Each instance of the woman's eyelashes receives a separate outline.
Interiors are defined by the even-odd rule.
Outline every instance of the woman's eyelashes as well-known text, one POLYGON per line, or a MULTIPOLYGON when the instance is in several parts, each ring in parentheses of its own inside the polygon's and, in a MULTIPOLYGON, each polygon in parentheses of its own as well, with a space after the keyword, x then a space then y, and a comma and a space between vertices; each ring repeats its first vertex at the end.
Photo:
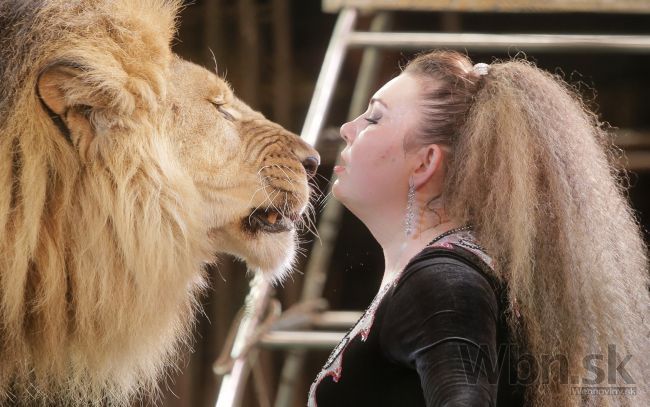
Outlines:
POLYGON ((370 124, 377 124, 378 122, 381 118, 380 116, 373 117, 371 114, 370 116, 364 117, 364 121, 365 120, 370 124))

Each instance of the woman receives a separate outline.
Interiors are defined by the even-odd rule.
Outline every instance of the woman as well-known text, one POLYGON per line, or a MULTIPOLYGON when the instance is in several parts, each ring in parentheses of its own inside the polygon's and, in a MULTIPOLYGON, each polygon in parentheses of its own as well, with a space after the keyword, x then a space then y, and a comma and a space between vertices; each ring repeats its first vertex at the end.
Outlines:
POLYGON ((609 135, 572 89, 561 80, 522 60, 472 65, 468 58, 456 52, 436 51, 413 59, 400 74, 375 93, 365 113, 340 128, 345 144, 332 194, 367 225, 384 250, 385 270, 379 292, 363 316, 339 344, 312 385, 309 400, 311 406, 507 406, 650 405, 646 380, 648 341, 648 282, 646 248, 615 167, 609 135))

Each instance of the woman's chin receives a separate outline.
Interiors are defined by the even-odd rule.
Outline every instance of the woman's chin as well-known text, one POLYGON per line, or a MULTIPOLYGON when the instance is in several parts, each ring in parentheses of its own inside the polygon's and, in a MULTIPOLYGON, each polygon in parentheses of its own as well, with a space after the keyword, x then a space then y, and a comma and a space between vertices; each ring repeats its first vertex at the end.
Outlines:
POLYGON ((346 190, 342 185, 338 184, 338 179, 333 185, 331 190, 332 194, 331 194, 336 200, 350 211, 354 213, 357 212, 352 208, 359 205, 354 203, 353 197, 348 194, 346 190))
POLYGON ((339 202, 344 203, 345 198, 345 194, 343 190, 342 191, 342 186, 339 179, 335 180, 332 186, 331 192, 333 197, 337 199, 339 202))
POLYGON ((339 199, 338 195, 340 188, 340 181, 341 180, 337 179, 333 182, 331 189, 332 195, 333 196, 338 199, 339 199))

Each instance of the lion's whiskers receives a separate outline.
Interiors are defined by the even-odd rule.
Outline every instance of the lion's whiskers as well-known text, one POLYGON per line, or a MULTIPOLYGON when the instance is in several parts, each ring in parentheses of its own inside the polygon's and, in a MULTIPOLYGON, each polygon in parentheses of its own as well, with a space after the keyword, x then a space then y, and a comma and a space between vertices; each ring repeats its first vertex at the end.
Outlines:
MULTIPOLYGON (((273 188, 272 179, 280 179, 288 182, 291 186, 295 186, 294 179, 304 175, 296 173, 293 168, 280 164, 270 164, 262 166, 258 171, 257 174, 264 185, 257 190, 255 194, 260 190, 264 190, 266 196, 264 201, 257 206, 254 211, 267 203, 272 208, 282 214, 289 213, 292 209, 290 203, 296 197, 294 192, 277 190, 275 194, 271 197, 267 188, 273 188), (284 177, 273 177, 261 173, 266 169, 272 168, 276 168, 284 173, 284 177), (276 199, 280 193, 284 194, 280 206, 276 199), (277 209, 279 205, 282 210, 277 209), (292 179, 291 175, 295 176, 292 179)), ((303 215, 295 221, 296 229, 300 230, 304 229, 314 235, 316 239, 321 239, 315 222, 317 211, 316 205, 320 206, 327 199, 329 194, 324 194, 317 183, 312 181, 308 182, 310 199, 307 204, 303 215)))

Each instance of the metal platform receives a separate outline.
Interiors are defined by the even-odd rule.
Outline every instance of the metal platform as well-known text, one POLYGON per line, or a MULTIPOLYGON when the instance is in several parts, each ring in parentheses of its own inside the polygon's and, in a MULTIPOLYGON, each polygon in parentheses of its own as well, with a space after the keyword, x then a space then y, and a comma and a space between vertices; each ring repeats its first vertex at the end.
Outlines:
POLYGON ((650 2, 643 0, 548 0, 544 1, 532 0, 465 0, 461 1, 447 0, 322 0, 323 11, 337 13, 346 8, 353 8, 365 12, 388 11, 428 11, 461 12, 522 13, 569 13, 574 12, 597 13, 650 13, 650 2))

